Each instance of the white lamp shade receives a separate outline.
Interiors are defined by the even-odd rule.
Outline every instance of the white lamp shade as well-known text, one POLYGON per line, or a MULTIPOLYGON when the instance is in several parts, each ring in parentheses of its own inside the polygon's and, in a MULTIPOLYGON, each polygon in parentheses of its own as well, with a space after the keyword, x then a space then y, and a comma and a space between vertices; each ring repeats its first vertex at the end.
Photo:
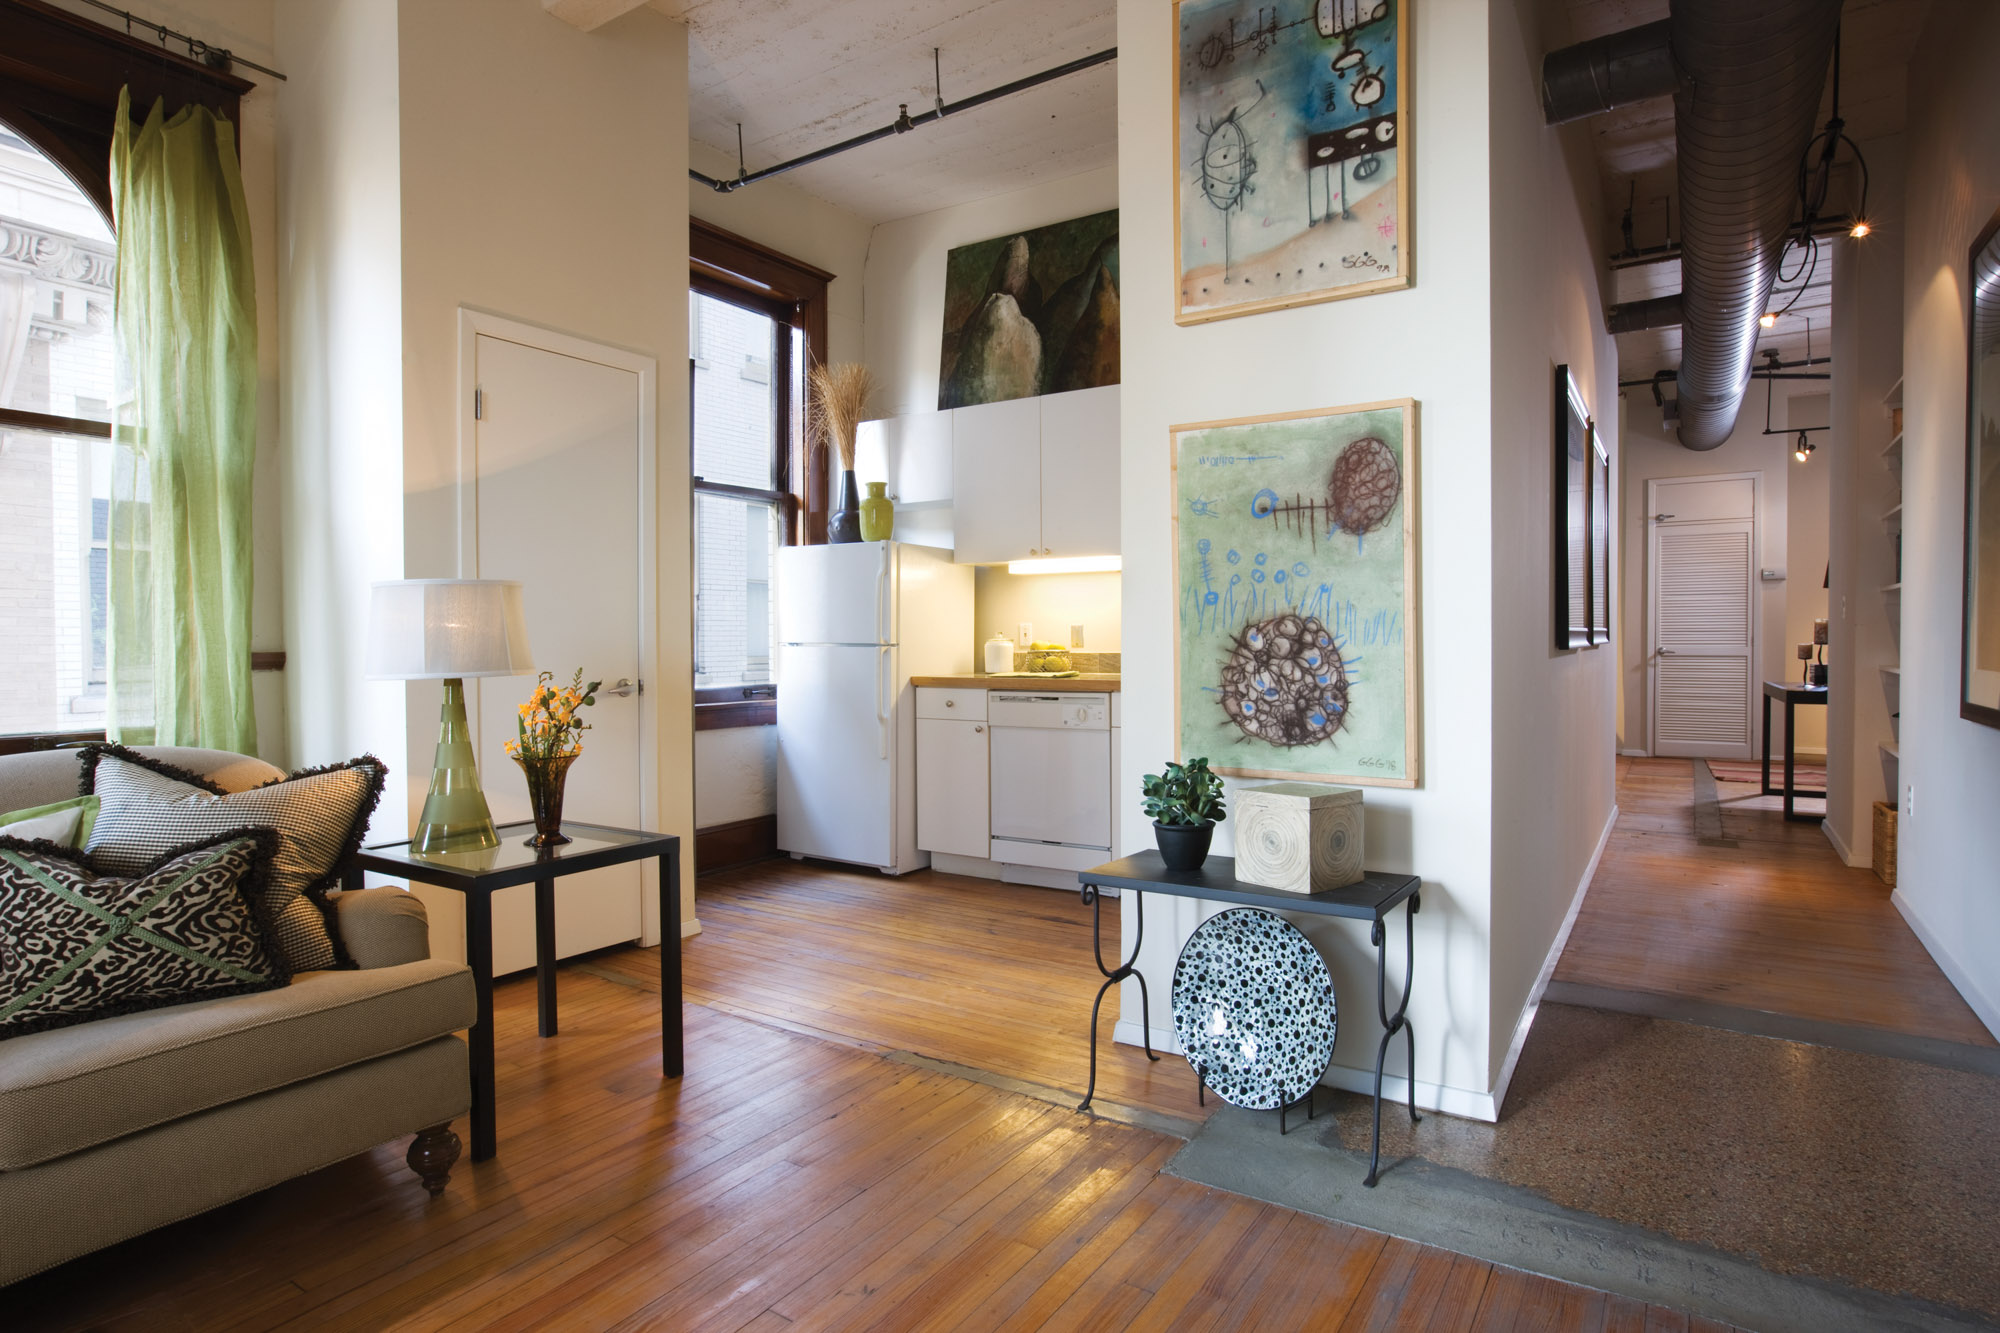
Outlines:
POLYGON ((435 579, 385 582, 373 584, 365 672, 369 679, 439 679, 533 674, 535 669, 528 642, 521 586, 515 581, 435 579))

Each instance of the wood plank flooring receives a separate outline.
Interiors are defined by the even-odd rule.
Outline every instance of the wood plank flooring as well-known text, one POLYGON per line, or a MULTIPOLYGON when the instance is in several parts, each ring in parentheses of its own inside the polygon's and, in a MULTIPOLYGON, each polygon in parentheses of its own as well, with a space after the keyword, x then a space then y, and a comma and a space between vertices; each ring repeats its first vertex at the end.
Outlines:
POLYGON ((1937 967, 1890 901, 1890 890, 1870 872, 1843 864, 1816 824, 1783 821, 1776 797, 1724 802, 1723 833, 1736 847, 1704 845, 1693 835, 1691 760, 1620 758, 1618 788, 1621 815, 1554 976, 1555 980, 1673 996, 1990 1047, 1995 1041, 1937 967))
MULTIPOLYGON (((705 934, 687 945, 690 993, 686 1079, 658 1078, 656 961, 650 950, 619 950, 562 968, 562 1035, 537 1039, 531 979, 498 986, 500 1156, 461 1166, 442 1200, 428 1203, 392 1145, 23 1282, 4 1293, 8 1329, 1031 1329, 1711 1329, 1684 1316, 1301 1214, 1160 1174, 1177 1140, 882 1056, 869 1045, 913 1049, 1050 1083, 1074 1083, 1091 980, 1086 910, 1071 896, 956 880, 890 881, 776 864, 700 886, 705 934), (762 1004, 786 1009, 829 1037, 742 1018, 762 1004)), ((1120 1047, 1106 1071, 1107 1096, 1186 1112, 1192 1088, 1120 1047)))

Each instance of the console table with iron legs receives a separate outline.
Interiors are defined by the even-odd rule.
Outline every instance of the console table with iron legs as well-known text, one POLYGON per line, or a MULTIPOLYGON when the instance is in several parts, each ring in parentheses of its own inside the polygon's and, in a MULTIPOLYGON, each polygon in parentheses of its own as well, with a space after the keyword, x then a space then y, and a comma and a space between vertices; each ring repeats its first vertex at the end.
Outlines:
MULTIPOLYGON (((1092 906, 1094 958, 1104 979, 1093 1002, 1089 1041, 1089 1082, 1079 1110, 1089 1110, 1095 1095, 1099 1015, 1105 993, 1128 977, 1138 980, 1146 1019, 1140 1024, 1147 1059, 1160 1059, 1150 1046, 1151 1011, 1145 976, 1136 965, 1144 937, 1144 896, 1150 893, 1214 901, 1275 912, 1293 912, 1370 921, 1370 940, 1377 953, 1377 1002, 1382 1031, 1375 1059, 1373 1087, 1373 1138, 1366 1186, 1376 1186, 1379 1169, 1383 1078, 1386 1050, 1399 1032, 1404 1036, 1410 1073, 1408 1106, 1412 1124, 1421 1120, 1414 1105, 1414 1033, 1407 1015, 1414 970, 1414 916, 1421 908, 1419 876, 1372 872, 1354 885, 1309 895, 1288 893, 1236 880, 1232 858, 1210 856, 1198 871, 1169 871, 1156 851, 1148 851, 1079 873, 1082 901, 1092 906), (1135 894, 1135 931, 1130 954, 1115 967, 1106 967, 1101 942, 1101 899, 1105 887, 1135 894), (1399 904, 1405 908, 1406 964, 1401 998, 1393 1014, 1387 1007, 1387 917, 1399 904)), ((1313 1087, 1301 1095, 1311 1115, 1313 1087)))

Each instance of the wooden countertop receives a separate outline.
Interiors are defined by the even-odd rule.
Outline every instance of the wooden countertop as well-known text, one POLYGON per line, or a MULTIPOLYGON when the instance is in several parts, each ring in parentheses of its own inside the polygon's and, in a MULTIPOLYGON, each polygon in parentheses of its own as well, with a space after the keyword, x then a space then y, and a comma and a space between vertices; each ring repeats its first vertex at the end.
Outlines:
POLYGON ((997 689, 1022 689, 1040 692, 1117 692, 1120 688, 1120 675, 1115 673, 1085 673, 1076 677, 1056 678, 1034 675, 991 675, 975 674, 940 676, 915 676, 911 678, 911 685, 922 688, 997 689))

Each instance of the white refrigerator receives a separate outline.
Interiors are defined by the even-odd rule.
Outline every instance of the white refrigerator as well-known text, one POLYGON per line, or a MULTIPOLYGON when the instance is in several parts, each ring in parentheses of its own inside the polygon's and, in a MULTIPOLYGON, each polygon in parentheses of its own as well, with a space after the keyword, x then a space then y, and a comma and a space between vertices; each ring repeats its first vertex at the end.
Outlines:
POLYGON ((968 673, 973 659, 973 569, 953 564, 950 552, 904 542, 781 547, 778 558, 777 835, 780 850, 902 874, 928 866, 930 856, 916 847, 915 704, 911 676, 968 673))

